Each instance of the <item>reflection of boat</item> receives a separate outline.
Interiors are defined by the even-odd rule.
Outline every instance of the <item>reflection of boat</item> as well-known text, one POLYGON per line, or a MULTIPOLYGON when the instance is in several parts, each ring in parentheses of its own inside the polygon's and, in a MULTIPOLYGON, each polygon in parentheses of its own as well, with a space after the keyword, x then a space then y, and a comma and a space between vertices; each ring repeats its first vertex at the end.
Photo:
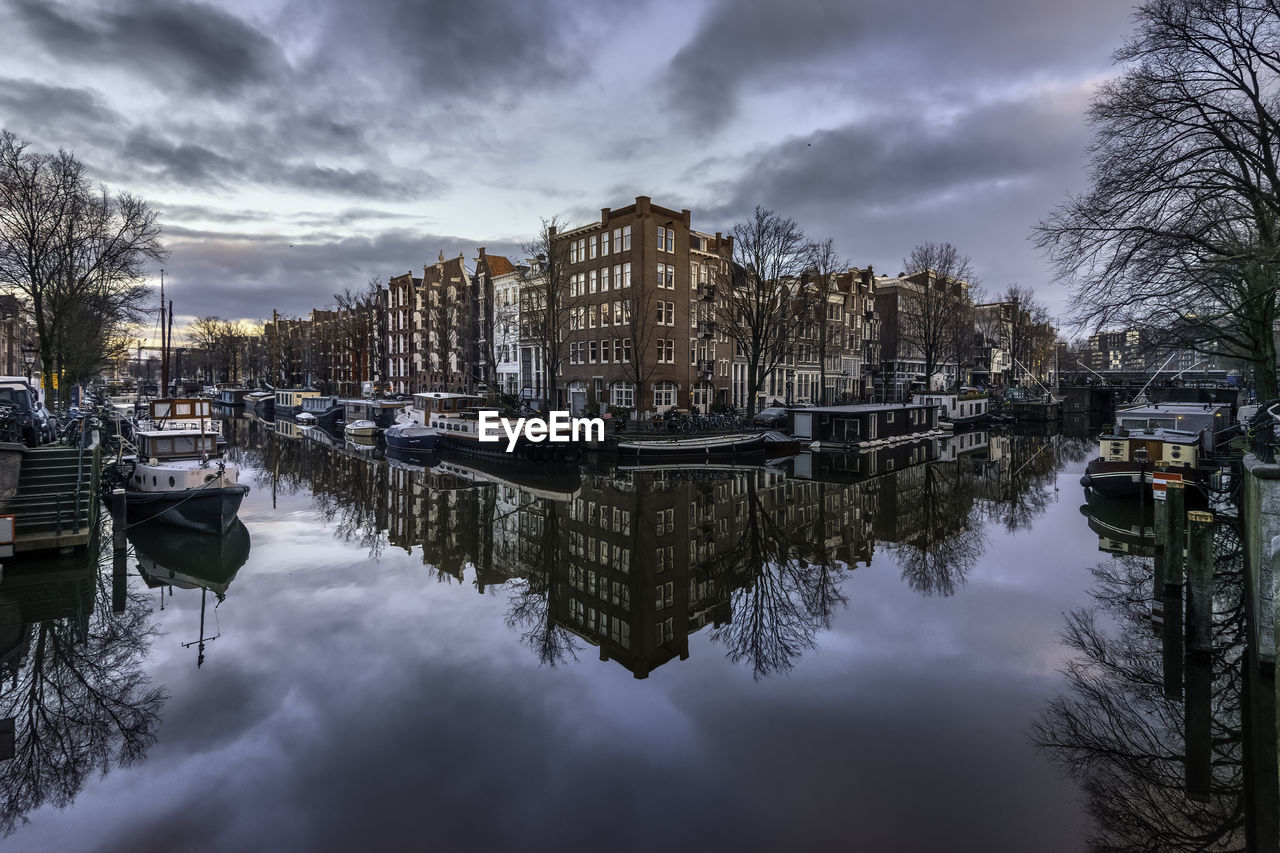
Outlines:
POLYGON ((1081 484, 1105 495, 1137 495, 1139 491, 1150 487, 1156 472, 1180 475, 1185 482, 1203 484, 1209 471, 1199 468, 1200 455, 1213 451, 1217 435, 1230 425, 1229 406, 1218 404, 1195 404, 1164 403, 1129 407, 1118 412, 1115 428, 1099 438, 1100 456, 1087 465, 1081 484))
POLYGON ((187 589, 200 588, 207 589, 222 598, 241 567, 246 563, 250 552, 250 534, 242 521, 236 519, 223 535, 188 531, 175 531, 171 528, 153 524, 137 524, 127 529, 126 536, 134 547, 140 572, 145 582, 151 587, 166 585, 187 589))
POLYGON ((293 418, 300 412, 303 399, 319 397, 319 392, 313 389, 276 389, 274 393, 274 410, 277 418, 293 418))
POLYGON ((162 429, 169 420, 196 419, 202 421, 210 416, 208 400, 201 399, 152 401, 149 412, 155 429, 138 429, 136 433, 137 454, 123 457, 121 467, 130 521, 157 519, 179 527, 217 533, 225 531, 235 519, 240 505, 249 487, 238 482, 238 467, 218 457, 216 436, 211 432, 190 428, 162 429))
POLYGON ((631 457, 645 459, 681 459, 724 458, 773 455, 785 455, 796 451, 798 444, 781 433, 741 433, 736 434, 680 438, 667 438, 618 442, 617 449, 621 458, 631 457))
POLYGON ((567 500, 575 495, 581 487, 581 473, 575 465, 549 465, 517 460, 507 461, 495 457, 467 456, 463 462, 445 453, 432 469, 435 474, 449 474, 475 482, 491 482, 516 486, 536 497, 559 501, 567 500))
POLYGON ((1155 537, 1154 522, 1154 501, 1143 502, 1091 492, 1087 498, 1087 503, 1080 508, 1082 514, 1087 515, 1089 527, 1099 536, 1099 549, 1106 552, 1147 557, 1154 556, 1155 537))
POLYGON ((171 587, 201 590, 200 634, 198 640, 182 643, 183 647, 198 645, 197 668, 203 664, 206 643, 219 637, 205 635, 205 625, 207 593, 213 593, 220 603, 239 570, 247 561, 250 551, 250 535, 243 523, 237 519, 223 534, 178 532, 158 526, 136 525, 128 529, 126 536, 133 545, 140 575, 150 588, 171 587))

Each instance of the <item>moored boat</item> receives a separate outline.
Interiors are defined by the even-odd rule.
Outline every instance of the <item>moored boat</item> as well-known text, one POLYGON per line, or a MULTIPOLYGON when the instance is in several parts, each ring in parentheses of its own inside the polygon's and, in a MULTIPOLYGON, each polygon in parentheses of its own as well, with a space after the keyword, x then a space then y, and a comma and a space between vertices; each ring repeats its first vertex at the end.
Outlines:
POLYGON ((360 437, 367 438, 376 437, 380 431, 378 425, 371 420, 366 420, 362 419, 348 422, 344 427, 344 435, 348 437, 360 437))
POLYGON ((121 457, 119 472, 124 483, 129 522, 154 519, 188 529, 217 533, 224 533, 236 519, 239 507, 249 487, 238 482, 238 467, 218 456, 216 434, 199 428, 168 428, 169 422, 193 418, 203 421, 209 417, 209 401, 202 399, 152 401, 150 408, 151 428, 138 428, 135 433, 136 453, 121 457))
POLYGON ((299 423, 313 423, 330 429, 343 419, 344 407, 337 396, 315 396, 303 398, 301 402, 301 409, 297 417, 299 423))
POLYGON ((435 428, 416 423, 397 423, 382 433, 388 448, 400 451, 434 451, 440 443, 440 434, 435 428))
POLYGON ((1224 404, 1198 404, 1160 403, 1132 406, 1118 411, 1115 428, 1099 437, 1099 457, 1088 463, 1081 484, 1101 494, 1115 496, 1134 496, 1150 488, 1157 474, 1162 474, 1196 486, 1203 486, 1211 471, 1201 464, 1204 455, 1213 451, 1219 437, 1231 424, 1230 407, 1224 404))

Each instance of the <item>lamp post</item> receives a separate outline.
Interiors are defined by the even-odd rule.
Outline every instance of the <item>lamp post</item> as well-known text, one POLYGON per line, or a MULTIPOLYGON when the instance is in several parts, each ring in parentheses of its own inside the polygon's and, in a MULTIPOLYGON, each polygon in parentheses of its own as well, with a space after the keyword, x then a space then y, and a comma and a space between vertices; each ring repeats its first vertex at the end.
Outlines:
POLYGON ((28 345, 23 345, 21 349, 21 357, 26 369, 26 379, 30 382, 32 378, 33 368, 35 362, 36 350, 32 347, 28 345))

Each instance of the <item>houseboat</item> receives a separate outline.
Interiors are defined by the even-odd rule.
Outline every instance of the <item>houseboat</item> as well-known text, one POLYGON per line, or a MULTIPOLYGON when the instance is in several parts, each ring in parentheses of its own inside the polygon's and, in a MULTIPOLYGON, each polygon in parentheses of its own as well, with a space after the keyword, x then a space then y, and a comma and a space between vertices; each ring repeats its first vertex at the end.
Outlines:
POLYGON ((404 411, 406 404, 402 401, 379 399, 349 398, 340 401, 343 407, 343 422, 347 425, 353 425, 359 421, 368 421, 372 426, 373 433, 367 431, 371 428, 363 424, 364 434, 376 434, 396 423, 397 416, 404 411))
POLYGON ((937 405, 907 404, 866 404, 820 407, 792 410, 791 415, 793 437, 813 449, 839 449, 860 448, 901 441, 913 440, 939 431, 939 409, 937 405))
MULTIPOLYGON (((513 449, 508 453, 509 442, 504 437, 500 441, 481 442, 479 435, 479 413, 485 408, 483 396, 441 392, 414 393, 412 404, 404 409, 403 424, 434 429, 436 436, 433 447, 471 454, 496 457, 511 461, 566 459, 577 458, 583 446, 576 442, 565 443, 533 442, 520 435, 513 449)), ((404 437, 409 430, 397 430, 392 437, 404 437)), ((396 444, 388 443, 388 447, 397 448, 396 444)), ((406 449, 402 441, 398 449, 406 449)))
POLYGON ((303 400, 310 398, 320 398, 320 392, 314 389, 276 389, 274 393, 274 410, 277 418, 294 419, 302 410, 303 400))
POLYGON ((274 416, 274 405, 275 395, 273 390, 265 389, 247 392, 243 397, 246 409, 252 409, 260 418, 269 419, 274 416))
POLYGON ((333 429, 337 424, 342 422, 345 407, 337 396, 316 396, 301 398, 301 410, 296 417, 299 423, 333 429))
POLYGON ((939 407, 939 421, 959 426, 978 424, 989 419, 989 400, 986 393, 974 390, 966 390, 959 393, 933 392, 913 394, 912 404, 939 407))
POLYGON ((245 396, 249 393, 247 389, 239 387, 227 387, 219 389, 216 401, 219 405, 229 408, 239 408, 245 406, 245 396))
POLYGON ((1099 457, 1088 463, 1081 484, 1103 495, 1130 496, 1150 488, 1155 473, 1178 475, 1185 483, 1203 488, 1211 469, 1200 466, 1203 456, 1213 451, 1220 435, 1231 426, 1231 408, 1225 404, 1156 403, 1132 406, 1118 410, 1115 428, 1099 437, 1099 457))

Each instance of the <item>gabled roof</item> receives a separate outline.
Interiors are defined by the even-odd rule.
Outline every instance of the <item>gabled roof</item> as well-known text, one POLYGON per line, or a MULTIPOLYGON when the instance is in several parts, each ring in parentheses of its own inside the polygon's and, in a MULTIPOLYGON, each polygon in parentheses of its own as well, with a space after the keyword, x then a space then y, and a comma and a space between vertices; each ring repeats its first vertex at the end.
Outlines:
POLYGON ((508 258, 498 255, 486 255, 490 274, 495 277, 513 272, 515 271, 515 267, 508 258))

